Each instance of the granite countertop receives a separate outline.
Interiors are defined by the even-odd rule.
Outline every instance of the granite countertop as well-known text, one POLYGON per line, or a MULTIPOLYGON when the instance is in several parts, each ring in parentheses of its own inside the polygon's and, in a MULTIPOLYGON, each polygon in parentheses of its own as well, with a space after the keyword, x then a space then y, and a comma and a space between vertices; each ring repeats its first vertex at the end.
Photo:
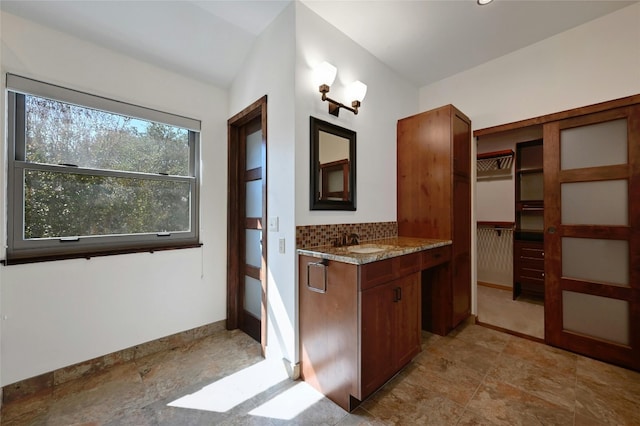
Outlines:
POLYGON ((358 245, 352 246, 335 247, 331 246, 322 246, 300 249, 297 250, 298 254, 319 258, 353 264, 364 264, 399 256, 452 244, 451 240, 421 238, 405 237, 395 237, 375 240, 365 241, 358 245))

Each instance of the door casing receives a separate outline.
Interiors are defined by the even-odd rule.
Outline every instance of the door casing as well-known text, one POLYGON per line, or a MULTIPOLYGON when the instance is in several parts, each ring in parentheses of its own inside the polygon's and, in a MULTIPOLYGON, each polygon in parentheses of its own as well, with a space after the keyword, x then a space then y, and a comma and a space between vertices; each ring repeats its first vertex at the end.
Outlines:
POLYGON ((243 288, 242 281, 245 275, 240 260, 244 258, 242 251, 244 245, 239 243, 244 237, 245 226, 240 215, 244 213, 244 201, 245 195, 244 180, 239 177, 245 172, 243 168, 245 151, 243 147, 243 126, 260 116, 263 139, 262 174, 262 193, 263 197, 262 216, 258 225, 262 232, 262 262, 260 276, 262 291, 261 303, 260 340, 263 357, 265 353, 267 329, 267 279, 266 275, 267 263, 267 232, 266 227, 267 203, 267 96, 265 95, 228 120, 228 163, 227 250, 227 315, 226 326, 229 330, 239 328, 242 322, 243 308, 243 288))

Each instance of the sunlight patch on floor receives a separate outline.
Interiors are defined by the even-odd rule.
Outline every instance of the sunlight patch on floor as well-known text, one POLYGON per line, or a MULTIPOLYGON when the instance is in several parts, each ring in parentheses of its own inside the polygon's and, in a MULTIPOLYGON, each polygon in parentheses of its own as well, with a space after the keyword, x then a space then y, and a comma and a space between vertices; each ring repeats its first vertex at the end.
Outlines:
POLYGON ((273 361, 264 360, 260 362, 221 379, 209 385, 194 393, 182 397, 167 404, 168 406, 219 412, 225 412, 265 391, 279 383, 289 379, 283 364, 273 361))
POLYGON ((281 393, 260 406, 249 412, 250 415, 283 420, 291 420, 297 417, 301 413, 322 399, 323 395, 304 382, 301 382, 281 393))

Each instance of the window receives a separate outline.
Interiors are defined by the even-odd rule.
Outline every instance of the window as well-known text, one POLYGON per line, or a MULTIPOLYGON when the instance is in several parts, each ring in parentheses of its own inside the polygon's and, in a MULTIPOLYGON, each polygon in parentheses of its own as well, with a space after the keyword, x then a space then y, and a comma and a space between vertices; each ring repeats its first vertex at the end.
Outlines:
POLYGON ((9 74, 7 78, 9 160, 8 169, 8 263, 193 246, 198 245, 198 152, 200 121, 190 119, 86 94, 9 74))

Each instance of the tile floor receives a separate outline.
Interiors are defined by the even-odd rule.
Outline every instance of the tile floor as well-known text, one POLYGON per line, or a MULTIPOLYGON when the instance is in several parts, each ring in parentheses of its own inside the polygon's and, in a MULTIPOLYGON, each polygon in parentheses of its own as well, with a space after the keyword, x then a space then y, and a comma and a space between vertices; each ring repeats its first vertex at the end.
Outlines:
POLYGON ((258 344, 239 331, 224 331, 173 351, 152 355, 132 363, 115 367, 100 375, 58 386, 50 394, 17 401, 2 407, 2 425, 276 425, 284 424, 325 425, 640 425, 640 374, 466 322, 446 337, 423 333, 423 351, 407 367, 351 414, 347 413, 304 383, 287 379, 282 367, 260 359, 258 344))
POLYGON ((512 297, 512 291, 477 285, 478 308, 478 322, 491 325, 541 339, 544 339, 544 301, 530 298, 521 295, 516 301, 512 297))

